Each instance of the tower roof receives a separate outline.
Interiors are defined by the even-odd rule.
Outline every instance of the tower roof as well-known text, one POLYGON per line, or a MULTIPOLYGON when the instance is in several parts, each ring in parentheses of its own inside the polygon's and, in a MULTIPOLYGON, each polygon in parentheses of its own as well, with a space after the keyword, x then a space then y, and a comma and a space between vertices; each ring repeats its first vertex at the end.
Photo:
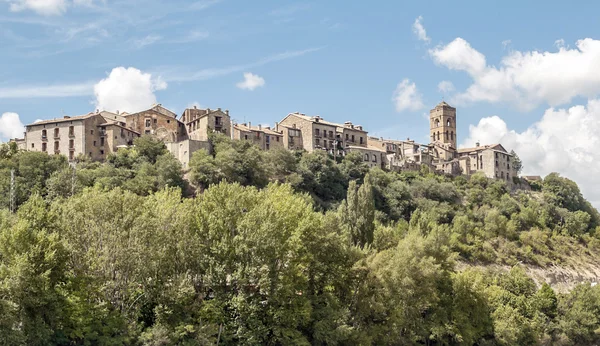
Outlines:
POLYGON ((441 101, 436 107, 440 107, 440 106, 444 107, 443 106, 452 108, 454 107, 452 107, 447 103, 445 101, 441 101))

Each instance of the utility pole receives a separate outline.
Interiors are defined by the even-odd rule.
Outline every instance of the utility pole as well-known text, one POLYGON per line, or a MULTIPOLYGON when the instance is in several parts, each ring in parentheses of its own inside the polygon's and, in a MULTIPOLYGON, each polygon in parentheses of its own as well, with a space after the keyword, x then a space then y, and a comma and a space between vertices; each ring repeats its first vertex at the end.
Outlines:
POLYGON ((10 212, 13 213, 16 211, 16 193, 15 184, 16 186, 15 179, 15 171, 13 168, 11 171, 10 191, 10 212))

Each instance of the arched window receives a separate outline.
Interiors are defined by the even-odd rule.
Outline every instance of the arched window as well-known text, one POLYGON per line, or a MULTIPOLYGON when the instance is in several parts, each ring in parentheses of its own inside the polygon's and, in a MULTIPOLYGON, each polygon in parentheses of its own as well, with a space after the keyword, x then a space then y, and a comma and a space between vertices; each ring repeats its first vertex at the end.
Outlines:
POLYGON ((451 122, 449 118, 447 121, 447 125, 448 127, 451 126, 451 122))
POLYGON ((439 127, 440 120, 438 119, 436 119, 435 122, 435 127, 439 127))
POLYGON ((451 135, 450 139, 453 140, 454 140, 454 133, 455 132, 451 131, 451 135))
POLYGON ((437 133, 437 139, 440 140, 441 139, 439 130, 437 133))
POLYGON ((449 133, 447 130, 445 133, 445 139, 448 140, 449 138, 449 133))
POLYGON ((373 162, 377 162, 377 157, 374 153, 372 156, 373 158, 373 162))
POLYGON ((367 154, 365 154, 364 161, 368 161, 369 159, 369 155, 367 154))

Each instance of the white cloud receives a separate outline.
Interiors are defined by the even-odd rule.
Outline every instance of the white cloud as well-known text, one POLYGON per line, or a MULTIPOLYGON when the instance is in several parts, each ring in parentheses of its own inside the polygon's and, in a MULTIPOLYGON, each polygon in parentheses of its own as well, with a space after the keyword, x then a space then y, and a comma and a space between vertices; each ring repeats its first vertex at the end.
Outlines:
POLYGON ((167 88, 167 84, 159 78, 153 78, 151 74, 143 72, 135 68, 116 67, 112 70, 108 77, 97 83, 94 87, 94 93, 96 97, 96 106, 98 109, 112 111, 126 111, 131 113, 150 108, 157 100, 154 92, 158 90, 162 90, 167 88))
POLYGON ((451 92, 455 90, 455 88, 452 82, 448 81, 442 81, 438 83, 438 91, 442 93, 447 93, 451 92))
POLYGON ((409 79, 405 79, 400 83, 399 83, 393 95, 393 101, 395 105, 397 111, 400 112, 407 110, 415 111, 423 108, 424 106, 421 94, 419 93, 415 83, 411 83, 409 79))
POLYGON ((140 49, 153 44, 161 40, 163 36, 156 35, 152 35, 152 34, 139 39, 135 39, 133 42, 134 47, 138 49, 140 49))
POLYGON ((23 138, 24 129, 24 124, 21 122, 18 113, 7 112, 0 115, 0 141, 5 141, 12 138, 23 138))
POLYGON ((245 72, 247 73, 244 73, 244 80, 236 84, 237 87, 241 89, 249 90, 251 91, 259 87, 261 87, 265 85, 265 80, 261 77, 257 75, 253 74, 249 72, 245 72))
POLYGON ((416 18, 414 23, 413 24, 413 31, 419 40, 429 43, 431 40, 427 35, 426 31, 424 27, 421 23, 423 19, 422 16, 420 16, 416 18))
POLYGON ((502 41, 503 50, 504 49, 505 49, 513 42, 509 39, 502 41))
POLYGON ((501 143, 507 150, 515 150, 523 162, 524 166, 523 175, 545 175, 552 172, 559 172, 564 176, 577 182, 585 195, 596 207, 600 207, 600 187, 597 183, 597 178, 600 174, 600 139, 600 106, 600 99, 588 100, 587 106, 580 105, 565 109, 550 108, 545 111, 542 119, 522 132, 518 132, 509 129, 507 125, 500 117, 496 116, 481 119, 478 125, 470 125, 468 138, 463 142, 463 146, 473 146, 475 142, 479 141, 483 144, 501 143))
POLYGON ((564 39, 559 39, 554 42, 555 47, 559 49, 565 47, 565 43, 564 39))
POLYGON ((600 67, 597 63, 600 59, 600 41, 587 38, 578 41, 574 50, 562 47, 556 52, 546 52, 532 51, 528 52, 512 51, 503 57, 498 68, 487 64, 485 56, 473 48, 468 42, 461 38, 457 38, 446 46, 439 46, 429 51, 434 62, 453 70, 465 71, 474 81, 465 91, 454 96, 452 102, 461 105, 473 102, 484 101, 495 103, 503 102, 512 104, 523 110, 530 110, 543 103, 555 106, 568 103, 577 96, 594 97, 600 93, 600 67))
POLYGON ((48 16, 57 15, 61 15, 66 11, 68 4, 66 0, 9 0, 10 10, 14 12, 18 12, 26 10, 30 10, 42 15, 48 16))
POLYGON ((29 10, 44 16, 55 16, 64 14, 69 6, 85 6, 89 7, 93 5, 94 0, 6 0, 10 6, 10 11, 15 12, 19 12, 29 10))

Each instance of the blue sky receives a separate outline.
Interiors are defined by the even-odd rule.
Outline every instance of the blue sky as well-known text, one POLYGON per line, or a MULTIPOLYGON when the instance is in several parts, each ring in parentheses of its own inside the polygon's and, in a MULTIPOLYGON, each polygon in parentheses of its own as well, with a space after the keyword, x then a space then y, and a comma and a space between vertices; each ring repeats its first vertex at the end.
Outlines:
POLYGON ((600 174, 600 156, 593 150, 598 141, 593 130, 600 130, 600 46, 596 16, 600 5, 592 2, 534 1, 463 1, 457 4, 446 1, 401 2, 315 1, 258 1, 210 0, 197 1, 87 0, 0 0, 0 115, 0 139, 8 139, 20 125, 41 119, 80 114, 100 108, 134 111, 155 100, 179 113, 190 105, 229 109, 234 120, 271 125, 294 110, 338 122, 349 121, 363 125, 372 135, 428 141, 428 110, 443 99, 457 107, 459 144, 471 145, 475 142, 502 142, 507 148, 516 150, 525 162, 525 173, 543 175, 556 170, 579 182, 588 198, 600 202, 600 192, 590 175, 600 174), (439 91, 442 81, 446 91, 439 91))

